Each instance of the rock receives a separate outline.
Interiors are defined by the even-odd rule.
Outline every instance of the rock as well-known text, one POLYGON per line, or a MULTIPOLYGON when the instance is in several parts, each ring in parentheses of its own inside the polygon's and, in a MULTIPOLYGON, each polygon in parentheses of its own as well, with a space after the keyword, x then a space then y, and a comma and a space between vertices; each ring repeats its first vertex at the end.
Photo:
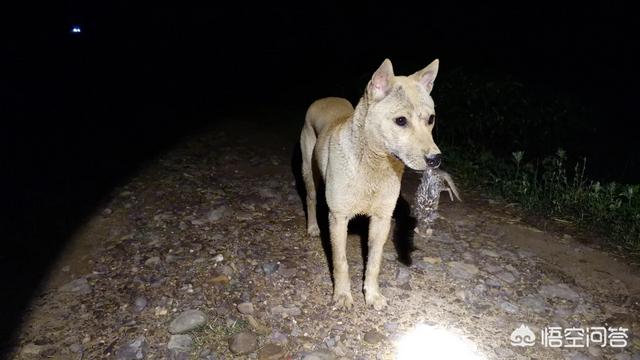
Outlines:
POLYGON ((519 309, 518 306, 511 303, 507 301, 501 301, 499 304, 500 308, 502 308, 505 312, 513 314, 517 313, 519 309))
POLYGON ((208 212, 206 216, 206 220, 209 222, 216 222, 223 218, 226 214, 228 209, 226 205, 222 205, 208 212))
POLYGON ((364 334, 364 341, 371 344, 376 344, 385 339, 385 336, 376 330, 372 329, 364 334))
POLYGON ((388 322, 383 325, 386 332, 393 332, 397 330, 399 326, 400 325, 396 322, 388 322))
POLYGON ((507 271, 503 271, 498 273, 495 276, 502 280, 510 284, 514 282, 516 280, 515 276, 511 273, 507 271))
POLYGON ((499 254, 492 250, 488 249, 484 249, 479 252, 482 254, 482 255, 495 258, 499 257, 499 254))
POLYGON ((519 301, 520 305, 528 308, 537 313, 543 313, 547 309, 547 305, 545 301, 542 299, 533 295, 528 295, 524 297, 519 301))
POLYGON ((245 314, 253 314, 254 311, 253 304, 249 302, 244 302, 246 303, 241 303, 237 305, 237 308, 240 313, 245 314))
POLYGON ((150 266, 148 267, 159 265, 161 261, 159 256, 155 256, 146 260, 144 264, 146 266, 150 266))
POLYGON ((540 287, 539 292, 542 295, 548 298, 551 297, 556 297, 568 300, 575 301, 579 300, 580 298, 579 294, 573 290, 565 284, 555 284, 553 285, 544 285, 540 287))
POLYGON ((427 263, 433 265, 437 265, 441 263, 442 262, 441 258, 437 257, 423 257, 423 259, 422 260, 427 263))
POLYGON ((117 350, 115 356, 117 360, 131 360, 144 359, 148 350, 148 345, 144 336, 142 336, 131 342, 124 345, 117 350))
POLYGON ((449 270, 450 274, 456 278, 465 279, 470 279, 478 274, 479 270, 475 265, 467 263, 459 262, 448 262, 449 270))
POLYGON ((82 277, 72 281, 62 286, 60 289, 65 292, 75 293, 81 295, 87 295, 91 293, 92 289, 86 278, 82 277))
POLYGON ((169 350, 176 350, 184 352, 190 352, 193 346, 193 340, 191 336, 187 335, 180 334, 178 335, 172 335, 167 346, 169 350))
POLYGON ((74 353, 79 353, 83 352, 83 348, 84 349, 82 345, 78 343, 75 343, 69 346, 69 350, 74 353))
POLYGON ((273 343, 268 343, 262 347, 258 353, 258 360, 277 360, 285 358, 286 353, 285 349, 281 346, 273 343))
POLYGON ((213 261, 217 263, 218 262, 220 262, 224 260, 224 258, 222 254, 217 254, 213 259, 213 261))
POLYGON ((455 242, 455 240, 451 235, 447 233, 439 232, 439 233, 433 236, 432 239, 446 244, 450 244, 455 242))
POLYGON ((488 278, 485 283, 486 283, 486 285, 493 287, 498 288, 502 287, 502 283, 497 279, 493 278, 488 278))
POLYGON ((207 321, 207 317, 202 311, 198 310, 191 309, 183 312, 170 323, 169 328, 169 332, 172 334, 178 334, 186 332, 200 327, 204 325, 207 321))
POLYGON ((598 346, 589 346, 588 348, 587 346, 587 351, 591 356, 597 358, 595 359, 602 358, 602 351, 600 347, 598 346))
POLYGON ((328 351, 316 351, 307 354, 302 357, 303 360, 333 360, 336 358, 334 354, 328 351))
POLYGON ((631 360, 631 356, 629 353, 623 352, 619 352, 621 353, 617 353, 613 358, 615 360, 631 360))
POLYGON ((492 274, 493 274, 497 273, 503 270, 500 266, 492 265, 486 265, 484 268, 486 271, 492 274))
POLYGON ((236 355, 240 355, 247 354, 253 352, 257 349, 258 345, 257 337, 255 334, 248 332, 241 332, 234 335, 229 339, 229 347, 230 351, 236 355))
POLYGON ((396 277, 395 279, 397 284, 403 284, 408 283, 411 277, 411 273, 410 272, 406 267, 400 266, 397 271, 396 273, 396 277))
POLYGON ((22 348, 20 352, 22 355, 29 355, 33 356, 34 355, 38 355, 43 352, 45 348, 44 346, 33 344, 35 343, 29 343, 22 347, 22 348))
POLYGON ((579 352, 572 352, 570 353, 565 355, 564 358, 567 360, 590 360, 593 359, 589 356, 583 353, 579 352))
POLYGON ((262 198, 277 198, 279 197, 277 193, 275 193, 273 189, 267 187, 263 187, 258 190, 259 194, 262 198))
POLYGON ((147 299, 141 296, 138 296, 134 301, 134 310, 137 312, 141 312, 147 305, 147 299))
POLYGON ((262 265, 262 269, 265 274, 265 275, 269 275, 277 271, 279 267, 279 264, 275 262, 267 262, 269 263, 265 263, 262 265))
POLYGON ((271 340, 277 344, 281 345, 285 345, 289 342, 288 341, 287 335, 276 330, 274 330, 271 334, 271 340))
POLYGON ((301 310, 297 307, 294 306, 290 307, 283 307, 282 305, 278 305, 276 306, 271 308, 271 313, 275 315, 278 314, 290 316, 298 316, 302 314, 301 310))

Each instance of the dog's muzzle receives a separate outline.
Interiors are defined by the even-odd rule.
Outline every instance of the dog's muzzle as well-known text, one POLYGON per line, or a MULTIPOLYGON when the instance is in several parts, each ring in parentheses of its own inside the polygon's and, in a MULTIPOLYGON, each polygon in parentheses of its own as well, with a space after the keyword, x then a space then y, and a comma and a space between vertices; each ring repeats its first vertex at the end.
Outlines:
POLYGON ((426 157, 426 165, 432 168, 436 168, 440 166, 441 162, 441 154, 436 154, 434 155, 433 155, 426 157))

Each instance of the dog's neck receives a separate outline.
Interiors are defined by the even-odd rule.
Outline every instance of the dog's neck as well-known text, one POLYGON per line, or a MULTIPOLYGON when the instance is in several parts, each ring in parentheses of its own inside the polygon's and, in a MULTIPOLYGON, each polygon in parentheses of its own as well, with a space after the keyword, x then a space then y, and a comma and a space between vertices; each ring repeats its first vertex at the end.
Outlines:
POLYGON ((351 144, 355 146, 353 155, 359 163, 364 162, 368 162, 373 169, 392 169, 401 175, 404 168, 404 164, 390 153, 387 150, 380 142, 367 136, 366 125, 367 127, 368 113, 370 104, 365 93, 356 106, 348 129, 351 144))

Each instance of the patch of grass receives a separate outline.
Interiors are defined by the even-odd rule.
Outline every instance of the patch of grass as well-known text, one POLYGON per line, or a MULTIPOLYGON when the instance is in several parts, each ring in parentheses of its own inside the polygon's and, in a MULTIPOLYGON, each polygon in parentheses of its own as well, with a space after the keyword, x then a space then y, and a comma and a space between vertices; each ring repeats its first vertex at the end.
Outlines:
POLYGON ((469 186, 480 186, 483 190, 520 204, 524 209, 534 214, 563 219, 594 230, 608 238, 610 244, 640 256, 640 185, 627 185, 614 182, 604 183, 586 177, 587 158, 569 158, 566 151, 557 148, 567 145, 574 151, 580 151, 580 142, 589 137, 590 121, 583 108, 569 97, 544 98, 534 94, 522 84, 509 79, 497 79, 487 74, 476 74, 472 77, 459 70, 448 75, 447 84, 440 83, 439 96, 435 96, 439 106, 438 116, 443 127, 436 132, 438 143, 446 153, 446 163, 452 167, 455 179, 469 186))
POLYGON ((468 186, 478 186, 493 194, 518 203, 526 210, 536 214, 565 220, 596 231, 607 238, 611 245, 616 245, 640 257, 640 185, 626 185, 613 182, 607 183, 587 179, 584 175, 587 162, 586 158, 570 167, 565 153, 561 148, 554 154, 541 159, 527 159, 523 151, 513 152, 510 161, 493 156, 491 152, 478 150, 471 152, 466 148, 447 148, 447 161, 455 171, 455 177, 468 186), (470 153, 480 155, 470 157, 470 153))

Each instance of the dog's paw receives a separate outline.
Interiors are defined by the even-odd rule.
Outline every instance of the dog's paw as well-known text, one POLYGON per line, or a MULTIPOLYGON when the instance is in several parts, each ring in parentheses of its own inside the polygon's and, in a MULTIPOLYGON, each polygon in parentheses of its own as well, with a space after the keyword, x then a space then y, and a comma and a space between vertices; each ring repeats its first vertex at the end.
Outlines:
POLYGON ((368 306, 372 306, 375 310, 381 310, 387 306, 387 301, 385 297, 381 294, 378 292, 374 292, 376 293, 366 293, 365 297, 365 301, 368 306))
POLYGON ((348 292, 344 293, 338 293, 334 294, 333 299, 334 305, 335 303, 336 308, 341 309, 348 309, 352 308, 353 304, 353 300, 352 295, 348 292))
POLYGON ((309 225, 307 231, 310 236, 312 236, 316 237, 320 235, 320 231, 318 225, 316 224, 312 225, 309 225))

